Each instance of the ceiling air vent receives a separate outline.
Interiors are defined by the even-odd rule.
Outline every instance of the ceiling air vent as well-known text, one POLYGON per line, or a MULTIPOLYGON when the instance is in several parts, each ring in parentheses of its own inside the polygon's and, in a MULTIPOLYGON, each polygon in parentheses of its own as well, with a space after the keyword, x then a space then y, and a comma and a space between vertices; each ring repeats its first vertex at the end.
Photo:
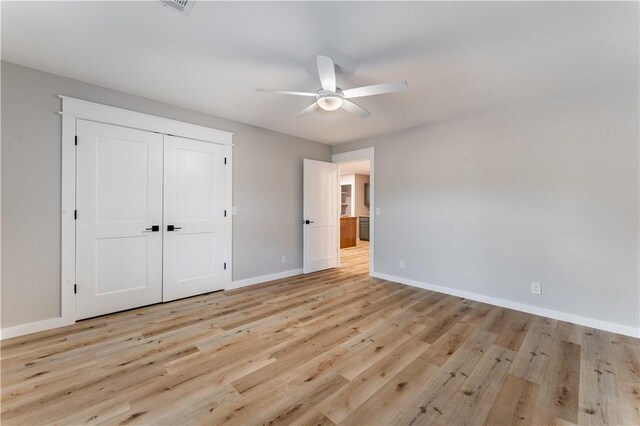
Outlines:
POLYGON ((179 12, 184 15, 188 15, 193 7, 195 0, 161 0, 161 3, 165 6, 169 8, 179 12))

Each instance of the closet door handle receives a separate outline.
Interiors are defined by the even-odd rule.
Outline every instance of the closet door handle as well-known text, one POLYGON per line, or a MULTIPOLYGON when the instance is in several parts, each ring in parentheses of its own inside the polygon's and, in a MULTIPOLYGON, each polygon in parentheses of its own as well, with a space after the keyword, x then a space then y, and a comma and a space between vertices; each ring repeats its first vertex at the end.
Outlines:
POLYGON ((158 232, 160 228, 160 226, 158 225, 153 225, 150 227, 144 229, 146 230, 142 232, 158 232))
POLYGON ((181 227, 178 227, 174 225, 167 225, 167 231, 176 231, 182 229, 181 227))

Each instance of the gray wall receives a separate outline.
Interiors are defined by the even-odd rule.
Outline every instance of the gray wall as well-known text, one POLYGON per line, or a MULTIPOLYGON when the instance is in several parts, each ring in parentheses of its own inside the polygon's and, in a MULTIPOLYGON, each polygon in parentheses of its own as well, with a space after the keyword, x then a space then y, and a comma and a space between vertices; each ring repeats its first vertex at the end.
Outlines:
POLYGON ((375 145, 375 200, 382 214, 376 217, 375 269, 379 272, 634 327, 639 325, 639 130, 638 83, 635 77, 618 85, 585 92, 576 92, 535 104, 490 111, 475 116, 336 146, 334 154, 375 145), (531 281, 542 282, 542 296, 530 295, 531 281), (406 269, 399 269, 399 259, 406 259, 406 269))
POLYGON ((1 202, 2 228, 1 322, 3 328, 60 316, 60 250, 61 138, 60 101, 56 96, 60 94, 132 110, 234 132, 234 204, 238 210, 233 227, 234 280, 238 280, 302 267, 302 158, 330 161, 331 147, 322 144, 219 118, 8 63, 2 61, 1 78, 2 104, 1 202), (288 264, 279 263, 282 254, 287 254, 288 264))

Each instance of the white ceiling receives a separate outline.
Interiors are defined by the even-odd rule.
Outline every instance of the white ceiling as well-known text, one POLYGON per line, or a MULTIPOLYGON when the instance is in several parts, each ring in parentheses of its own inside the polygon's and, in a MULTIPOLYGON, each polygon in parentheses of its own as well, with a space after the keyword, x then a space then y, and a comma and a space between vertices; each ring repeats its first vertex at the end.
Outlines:
POLYGON ((364 175, 370 175, 370 169, 369 160, 354 162, 346 163, 342 163, 338 166, 340 166, 340 174, 343 175, 357 174, 364 175))
POLYGON ((514 2, 325 2, 319 3, 285 2, 238 2, 212 3, 200 1, 187 18, 154 2, 2 2, 2 59, 8 61, 305 138, 333 144, 469 115, 493 107, 506 106, 625 79, 638 78, 638 3, 514 2), (356 100, 374 114, 365 120, 342 111, 318 113, 298 119, 293 116, 310 103, 309 98, 281 96, 254 92, 259 87, 312 91, 319 89, 315 66, 315 54, 331 55, 338 66, 338 84, 342 89, 400 79, 408 80, 409 91, 356 100))

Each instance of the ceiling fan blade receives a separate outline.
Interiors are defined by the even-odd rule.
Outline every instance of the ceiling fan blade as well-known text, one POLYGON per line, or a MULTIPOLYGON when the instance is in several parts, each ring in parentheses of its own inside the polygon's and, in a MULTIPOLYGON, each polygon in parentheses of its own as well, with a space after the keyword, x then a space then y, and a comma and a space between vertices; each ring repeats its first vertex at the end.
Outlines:
POLYGON ((293 91, 285 90, 271 89, 267 89, 259 88, 255 90, 258 92, 274 93, 279 94, 289 95, 302 96, 315 97, 316 93, 305 92, 293 91))
POLYGON ((345 99, 376 95, 400 91, 407 89, 408 85, 406 81, 396 81, 394 82, 385 83, 344 90, 343 92, 345 99))
POLYGON ((357 105, 356 104, 345 99, 342 105, 342 109, 343 109, 351 113, 356 114, 363 118, 365 118, 371 115, 371 113, 363 108, 357 105))
POLYGON ((320 81, 323 89, 328 90, 334 92, 336 91, 336 83, 335 66, 332 58, 325 56, 321 55, 317 55, 317 64, 320 81))
POLYGON ((299 112, 296 116, 297 117, 301 117, 309 114, 313 112, 318 109, 318 104, 315 102, 303 110, 299 112))

